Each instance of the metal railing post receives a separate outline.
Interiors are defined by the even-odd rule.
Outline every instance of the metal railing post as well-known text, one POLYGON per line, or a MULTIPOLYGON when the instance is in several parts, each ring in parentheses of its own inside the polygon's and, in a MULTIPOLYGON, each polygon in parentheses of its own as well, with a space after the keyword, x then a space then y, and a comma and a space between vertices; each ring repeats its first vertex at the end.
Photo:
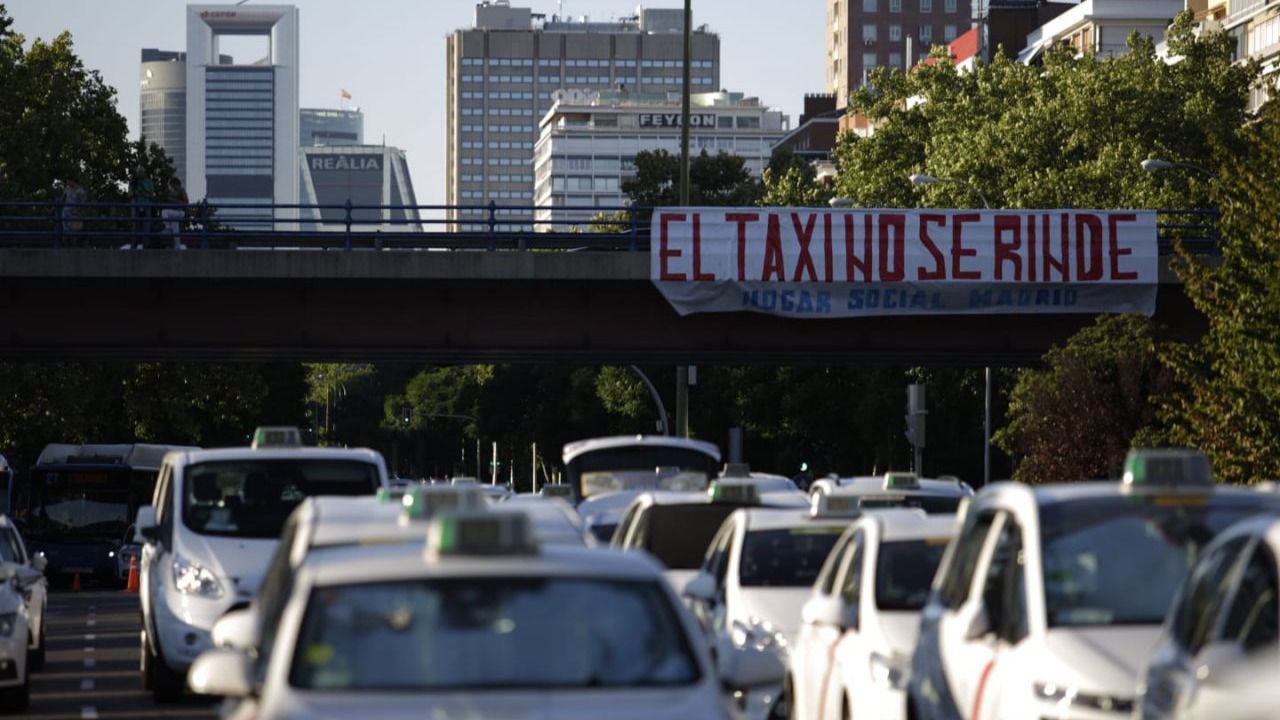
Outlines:
POLYGON ((496 251, 496 240, 495 236, 496 220, 496 202, 491 200, 488 205, 488 229, 489 251, 496 251))
POLYGON ((202 199, 199 206, 199 215, 201 227, 201 249, 208 249, 209 245, 210 219, 210 208, 207 199, 202 199))
POLYGON ((344 246, 346 251, 350 251, 352 247, 351 228, 352 230, 352 204, 349 198, 345 201, 345 239, 344 246))
POLYGON ((62 244, 64 234, 63 211, 63 200, 55 200, 52 206, 54 216, 53 218, 55 225, 55 231, 54 248, 60 248, 62 244))

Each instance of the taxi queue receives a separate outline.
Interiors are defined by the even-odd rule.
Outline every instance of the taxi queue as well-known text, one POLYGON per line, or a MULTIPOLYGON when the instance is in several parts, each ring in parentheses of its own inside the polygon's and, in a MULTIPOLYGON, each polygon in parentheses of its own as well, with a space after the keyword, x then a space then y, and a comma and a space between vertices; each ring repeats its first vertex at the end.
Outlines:
POLYGON ((893 472, 877 477, 831 478, 806 493, 785 479, 728 464, 715 478, 680 472, 672 482, 595 493, 593 502, 613 497, 608 543, 584 512, 581 489, 569 483, 519 495, 469 479, 392 485, 376 452, 301 447, 295 430, 267 427, 248 449, 174 451, 166 457, 152 504, 139 510, 136 526, 143 559, 141 660, 146 686, 163 701, 187 692, 222 697, 223 717, 268 719, 332 717, 607 718, 1071 718, 1269 718, 1280 692, 1273 682, 1280 626, 1280 496, 1272 489, 1217 485, 1204 456, 1191 450, 1134 450, 1121 479, 1036 486, 996 482, 975 494, 964 482, 893 472))

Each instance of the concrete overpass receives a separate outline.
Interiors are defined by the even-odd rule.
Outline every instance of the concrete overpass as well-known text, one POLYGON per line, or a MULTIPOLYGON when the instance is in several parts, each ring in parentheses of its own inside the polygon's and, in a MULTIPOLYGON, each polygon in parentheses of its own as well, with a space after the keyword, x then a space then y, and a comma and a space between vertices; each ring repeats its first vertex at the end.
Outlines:
MULTIPOLYGON (((267 250, 135 251, 34 248, 0 250, 0 356, 11 359, 123 358, 134 359, 481 362, 673 363, 795 363, 940 365, 1029 364, 1092 320, 1092 316, 1068 315, 879 318, 796 320, 744 313, 678 316, 649 282, 649 253, 617 251, 556 252, 267 250)), ((1192 338, 1204 331, 1204 320, 1192 307, 1163 260, 1156 318, 1170 337, 1192 338)))

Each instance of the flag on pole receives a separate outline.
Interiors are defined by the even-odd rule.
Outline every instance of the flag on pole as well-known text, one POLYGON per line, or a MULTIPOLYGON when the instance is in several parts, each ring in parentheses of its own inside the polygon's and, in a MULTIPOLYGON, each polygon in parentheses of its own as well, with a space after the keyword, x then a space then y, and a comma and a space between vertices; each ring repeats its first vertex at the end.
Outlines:
POLYGON ((352 95, 345 89, 341 89, 341 98, 349 100, 352 99, 352 95))

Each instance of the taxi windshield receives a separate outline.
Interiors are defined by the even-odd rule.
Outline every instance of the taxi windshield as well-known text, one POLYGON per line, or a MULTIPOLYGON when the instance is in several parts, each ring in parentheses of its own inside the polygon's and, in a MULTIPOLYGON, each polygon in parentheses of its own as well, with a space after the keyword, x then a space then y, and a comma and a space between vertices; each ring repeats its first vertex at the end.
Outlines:
POLYGON ((923 510, 927 514, 950 514, 956 512, 962 498, 960 495, 868 495, 859 499, 859 507, 863 509, 904 508, 914 508, 923 510))
POLYGON ((253 538, 278 538, 288 516, 305 497, 315 495, 372 495, 379 487, 377 468, 371 463, 357 460, 293 459, 202 462, 188 467, 183 492, 183 523, 199 534, 253 538))
POLYGON ((700 681, 700 671, 676 612, 661 585, 651 581, 616 581, 570 578, 487 577, 414 580, 321 587, 312 592, 293 656, 289 682, 295 687, 312 690, 440 690, 490 688, 609 688, 689 685, 700 681))
POLYGON ((739 571, 739 582, 742 587, 807 587, 813 584, 827 556, 845 528, 841 526, 815 526, 807 527, 753 531, 746 534, 743 541, 741 565, 739 571))
POLYGON ((1200 497, 1145 498, 1111 497, 1051 503, 1041 507, 1042 556, 1047 622, 1050 627, 1160 624, 1190 565, 1219 531, 1261 509, 1256 502, 1226 502, 1200 497))
POLYGON ((875 601, 878 609, 889 611, 917 611, 923 609, 929 595, 933 578, 946 547, 946 542, 918 540, 885 542, 880 545, 876 563, 875 580, 875 601))

